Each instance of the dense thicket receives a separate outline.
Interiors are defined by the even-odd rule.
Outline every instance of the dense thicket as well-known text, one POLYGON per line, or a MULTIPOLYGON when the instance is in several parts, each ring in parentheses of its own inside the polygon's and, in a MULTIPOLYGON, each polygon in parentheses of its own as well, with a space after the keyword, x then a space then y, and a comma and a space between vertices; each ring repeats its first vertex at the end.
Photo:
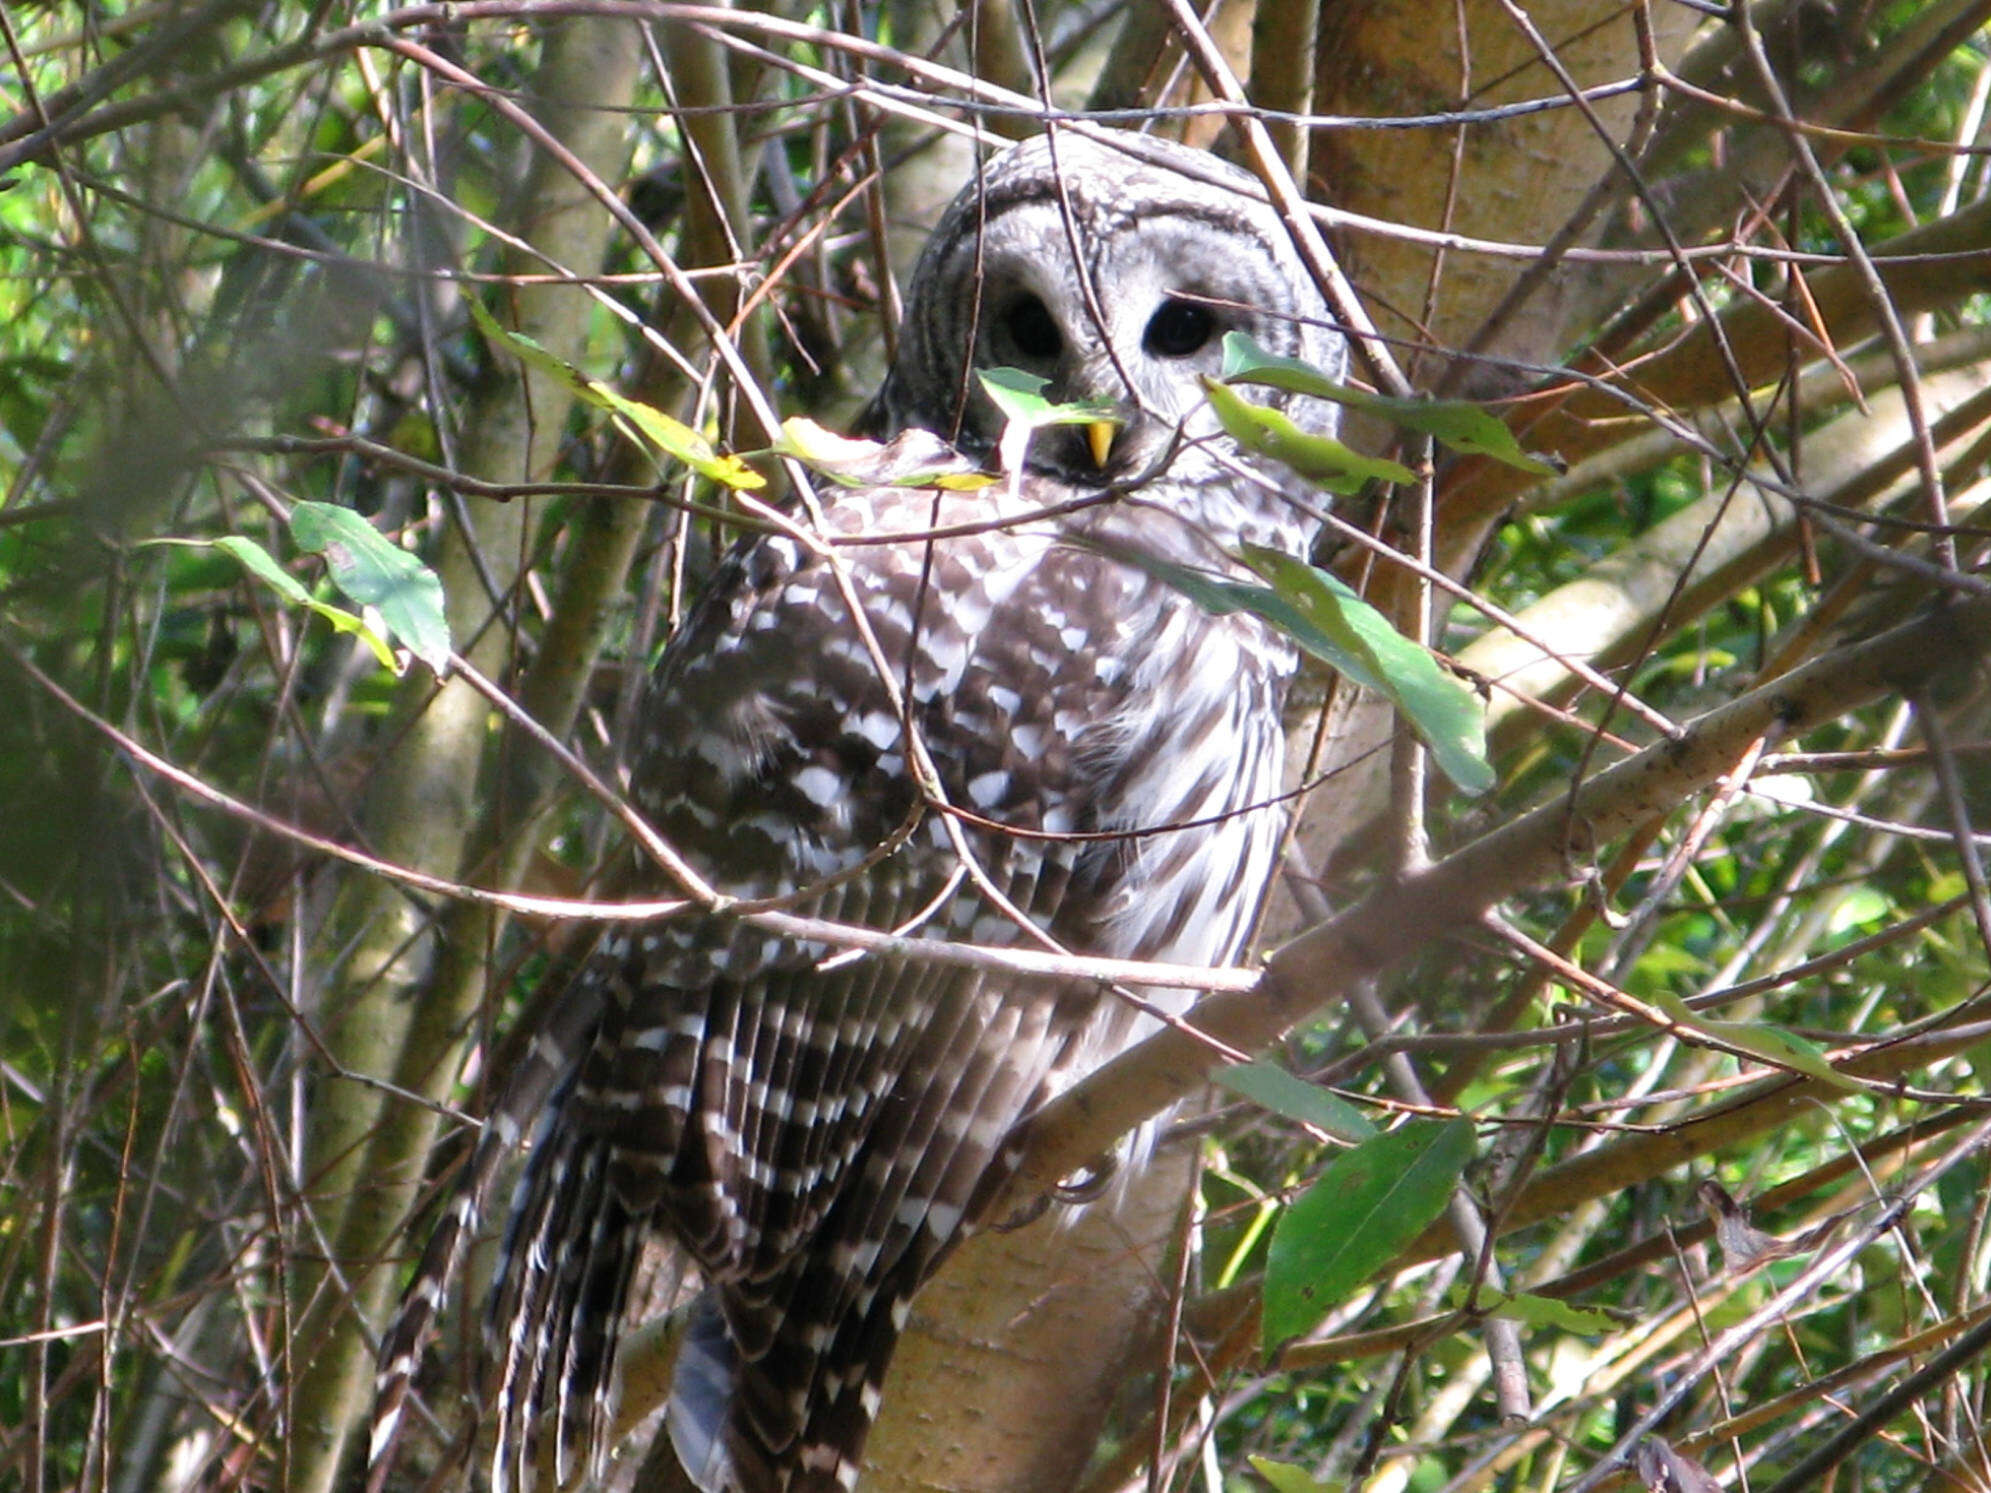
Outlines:
MULTIPOLYGON (((1470 1117, 1477 1155, 1448 1214, 1276 1354, 1258 1330, 1275 1221, 1342 1144, 1230 1091, 1169 1147, 1120 1215, 979 1239, 926 1294, 888 1398, 868 1488, 1256 1488, 1255 1456, 1372 1488, 1982 1488, 1991 1248, 1984 1075, 1990 895, 1983 868, 1991 355, 1985 0, 1629 0, 1231 0, 705 7, 632 0, 487 0, 400 9, 276 0, 0 7, 0 1488, 351 1487, 373 1345, 435 1197, 587 926, 526 899, 586 900, 616 822, 573 758, 614 782, 639 680, 726 533, 727 494, 478 333, 470 302, 598 379, 750 454, 792 413, 841 428, 877 381, 895 282, 975 148, 1079 110, 1207 143, 1304 192, 1347 271, 1368 386, 1474 399, 1565 469, 1552 476, 1437 448, 1380 419, 1359 432, 1424 478, 1339 499, 1322 560, 1483 690, 1500 787, 1480 801, 1454 795, 1375 701, 1319 673, 1293 723, 1302 804, 1266 989, 1217 999, 1204 1022, 1388 1125, 1404 1114, 1470 1117), (403 672, 244 565, 259 548, 328 606, 354 606, 298 546, 299 504, 349 509, 440 578, 457 666, 403 672)), ((400 1480, 447 1473, 473 1433, 475 1310, 458 1310, 437 1344, 400 1480)), ((1038 1135, 1035 1175, 1065 1170, 1201 1068, 1166 1048, 1038 1135)), ((622 1481, 642 1468, 668 1333, 630 1346, 622 1481)))

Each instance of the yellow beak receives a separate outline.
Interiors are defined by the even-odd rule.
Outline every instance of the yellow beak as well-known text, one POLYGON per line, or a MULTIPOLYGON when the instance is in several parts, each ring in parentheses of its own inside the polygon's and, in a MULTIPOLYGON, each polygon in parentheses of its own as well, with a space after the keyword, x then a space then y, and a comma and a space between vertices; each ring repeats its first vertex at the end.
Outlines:
POLYGON ((1085 428, 1089 448, 1096 465, 1103 469, 1106 465, 1118 427, 1117 423, 1109 420, 1099 420, 1088 423, 1085 428))

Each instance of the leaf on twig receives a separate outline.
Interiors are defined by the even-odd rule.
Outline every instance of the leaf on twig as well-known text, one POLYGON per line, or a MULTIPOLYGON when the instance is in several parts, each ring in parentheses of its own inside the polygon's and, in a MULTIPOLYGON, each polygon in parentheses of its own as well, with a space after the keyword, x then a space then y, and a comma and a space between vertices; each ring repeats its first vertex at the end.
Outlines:
POLYGON ((933 432, 908 428, 884 443, 832 433, 808 418, 797 416, 784 420, 782 441, 774 448, 777 454, 791 456, 837 484, 852 487, 884 485, 968 492, 997 483, 1000 478, 983 470, 933 432))
POLYGON ((1484 706, 1471 689, 1444 670, 1430 651, 1401 636, 1383 615, 1333 575, 1274 550, 1246 545, 1238 558, 1273 584, 1258 585, 1172 562, 1124 544, 1093 536, 1067 540, 1152 574, 1215 616, 1240 612, 1259 617, 1352 682, 1390 699, 1430 748, 1441 771, 1464 792, 1478 796, 1497 781, 1485 755, 1484 706))
POLYGON ((608 413, 631 439, 681 463, 713 481, 738 491, 764 488, 767 480, 736 456, 721 454, 700 432, 656 408, 626 396, 561 359, 528 336, 503 328, 473 296, 468 302, 472 318, 488 340, 509 350, 522 362, 551 377, 579 401, 608 413))
POLYGON ((1304 1469, 1294 1464, 1280 1462, 1252 1453, 1248 1458, 1249 1464, 1272 1488, 1275 1493, 1343 1493, 1347 1485, 1340 1481, 1323 1482, 1315 1478, 1304 1469))
POLYGON ((1485 754, 1484 707, 1472 689, 1444 670, 1430 650, 1401 635, 1385 616, 1332 574, 1273 549, 1246 544, 1240 557, 1269 582, 1280 596, 1342 650, 1361 658, 1381 693, 1390 700, 1428 746, 1440 770, 1462 791, 1477 796, 1492 789, 1496 778, 1485 754))
POLYGON ((336 631, 352 634, 364 642, 383 666, 399 674, 404 667, 387 640, 364 617, 319 600, 257 542, 241 535, 227 535, 208 542, 179 540, 153 542, 212 548, 228 555, 287 602, 307 609, 326 619, 336 631))
POLYGON ((1218 1085, 1271 1111, 1314 1126, 1332 1136, 1352 1144, 1370 1139, 1378 1132, 1359 1111, 1324 1088, 1301 1079, 1273 1063, 1258 1061, 1220 1068, 1211 1076, 1218 1085))
POLYGON ((1491 1290, 1482 1286, 1478 1293, 1478 1305, 1490 1315, 1516 1321, 1528 1326, 1553 1328, 1583 1336, 1594 1336, 1619 1330, 1624 1324, 1618 1317, 1604 1310, 1578 1307, 1559 1299, 1526 1293, 1510 1294, 1491 1290))
POLYGON ((1402 428, 1429 436, 1457 454, 1482 456, 1539 477, 1558 475, 1563 466, 1552 458, 1524 451, 1507 425, 1482 407, 1463 401, 1397 398, 1370 393, 1338 382, 1306 362, 1267 353, 1245 334, 1233 331, 1224 336, 1224 382, 1259 385, 1321 398, 1372 414, 1402 428))
POLYGON ((979 382, 1004 418, 1004 429, 998 443, 998 456, 1004 470, 1014 477, 1022 472, 1029 442, 1038 429, 1062 425, 1117 426, 1122 423, 1122 414, 1111 406, 1081 402, 1059 403, 1048 399, 1043 392, 1050 380, 1012 367, 979 371, 979 382))
POLYGON ((1651 1003, 1678 1025, 1703 1035, 1720 1044, 1759 1057, 1776 1067, 1800 1073, 1847 1092, 1858 1092, 1864 1087, 1856 1080, 1834 1069, 1817 1046, 1782 1028, 1768 1024, 1717 1020, 1696 1012, 1675 994, 1661 991, 1650 996, 1651 1003))
POLYGON ((1364 456, 1331 436, 1306 432, 1280 411, 1246 401, 1226 385, 1204 376, 1201 384, 1224 430, 1244 449, 1283 464, 1301 476, 1337 494, 1353 494, 1371 480, 1408 485, 1416 479, 1408 468, 1389 460, 1364 456))
POLYGON ((337 505, 301 501, 292 508, 290 523, 292 538, 302 550, 324 556, 333 584, 351 600, 377 611, 388 631, 439 674, 448 664, 451 645, 440 580, 418 558, 391 542, 360 514, 337 505))
POLYGON ((451 649, 440 581, 424 564, 386 539, 361 515, 334 505, 301 501, 292 509, 290 532, 301 551, 323 555, 333 585, 361 609, 356 613, 318 599, 256 540, 242 535, 225 535, 212 540, 162 539, 147 543, 214 550, 226 555, 288 603, 316 613, 340 632, 359 637, 384 667, 401 674, 405 665, 388 640, 397 639, 438 673, 447 665, 451 649))
POLYGON ((977 372, 980 382, 1007 422, 1022 424, 1033 430, 1058 425, 1087 424, 1099 421, 1118 424, 1122 414, 1110 405, 1081 402, 1060 403, 1048 399, 1043 392, 1050 382, 1046 378, 1013 368, 1000 367, 977 372))
POLYGON ((1261 1340, 1267 1352, 1317 1326, 1329 1310, 1380 1269, 1443 1210, 1474 1149, 1473 1127, 1462 1118, 1448 1121, 1415 1120, 1372 1139, 1334 1159, 1314 1184, 1280 1214, 1269 1248, 1263 1296, 1261 1340))

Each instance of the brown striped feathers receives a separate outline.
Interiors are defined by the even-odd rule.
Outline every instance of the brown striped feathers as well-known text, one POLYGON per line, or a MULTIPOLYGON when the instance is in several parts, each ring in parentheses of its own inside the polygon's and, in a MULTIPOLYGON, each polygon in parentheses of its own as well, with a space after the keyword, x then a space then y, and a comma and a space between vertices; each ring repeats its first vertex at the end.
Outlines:
MULTIPOLYGON (((789 537, 750 538, 727 559, 655 671, 634 756, 633 798, 650 823, 729 896, 782 899, 785 911, 928 939, 1195 963, 1230 961, 1248 935, 1282 830, 1280 702, 1295 659, 1251 618, 1211 616, 1116 553, 1140 552, 1222 571, 1240 540, 1303 552, 1314 526, 1284 478, 1248 465, 1218 432, 1196 380, 1218 370, 1225 330, 1333 370, 1341 347, 1278 222, 1247 179, 1204 154, 1133 137, 1063 132, 992 160, 946 215, 914 273, 900 355, 869 421, 878 434, 918 427, 992 460, 1003 431, 973 372, 1015 366, 1048 379, 1051 397, 1111 405, 1111 431, 1040 430, 1017 479, 967 493, 884 486, 826 489, 789 537)), ((707 1293, 679 1353, 668 1427, 687 1470, 708 1491, 822 1493, 853 1488, 910 1299, 968 1231, 1011 1158, 1003 1144, 1020 1118, 1139 1036, 1145 1019, 1100 986, 857 951, 777 935, 742 917, 691 917, 613 930, 534 1062, 554 1077, 490 1147, 530 1132, 531 1157, 511 1213, 492 1301, 494 1486, 523 1486, 547 1447, 563 1480, 606 1450, 617 1343, 634 1265, 646 1239, 665 1236, 694 1264, 707 1293)), ((398 1410, 419 1346, 402 1333, 388 1340, 383 1408, 398 1410)), ((1332 427, 1332 407, 1293 399, 1286 408, 1311 429, 1332 427)), ((450 1216, 444 1252, 475 1227, 474 1199, 450 1216)), ((409 1304, 432 1317, 442 1292, 425 1274, 409 1304)))

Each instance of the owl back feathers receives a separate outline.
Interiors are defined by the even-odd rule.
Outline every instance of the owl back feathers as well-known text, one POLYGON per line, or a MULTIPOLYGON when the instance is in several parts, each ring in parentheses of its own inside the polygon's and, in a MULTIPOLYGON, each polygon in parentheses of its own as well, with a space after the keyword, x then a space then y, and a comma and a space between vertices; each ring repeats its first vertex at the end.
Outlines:
MULTIPOLYGON (((1206 422, 1198 382, 1221 350, 1182 331, 1238 325, 1266 346, 1336 367, 1340 348, 1270 209, 1239 195, 1237 174, 1202 154, 1142 141, 1132 157, 1069 133, 1003 156, 951 208, 916 271, 901 355, 873 412, 882 426, 936 431, 986 453, 997 435, 968 375, 1021 342, 1036 350, 1056 397, 1116 399, 1125 412, 1111 467, 1047 440, 1015 483, 961 494, 881 486, 837 489, 822 502, 820 533, 749 540, 731 554, 659 664, 644 708, 631 796, 648 819, 727 894, 910 937, 1193 963, 1226 963, 1240 952, 1277 855, 1282 744, 1278 711, 1295 655, 1252 618, 1212 616, 1094 542, 1222 569, 1224 548, 1246 538, 1298 549, 1312 522, 1278 477, 1242 466, 1206 422)), ((684 1337, 667 1424, 685 1467, 708 1493, 834 1493, 854 1486, 890 1359, 918 1288, 971 1231, 1013 1167, 1017 1122, 1141 1034, 1148 1018, 1096 983, 1020 977, 780 936, 735 916, 615 929, 539 1061, 562 1078, 537 1130, 494 1289, 498 1488, 530 1480, 544 1424, 564 1474, 604 1445, 620 1323, 642 1243, 659 1232, 682 1248, 711 1290, 684 1337)), ((415 1353, 398 1327, 383 1359, 406 1380, 415 1353)), ((475 1228, 475 1201, 452 1214, 459 1237, 475 1228)), ((1319 429, 1334 413, 1292 406, 1319 429)))

